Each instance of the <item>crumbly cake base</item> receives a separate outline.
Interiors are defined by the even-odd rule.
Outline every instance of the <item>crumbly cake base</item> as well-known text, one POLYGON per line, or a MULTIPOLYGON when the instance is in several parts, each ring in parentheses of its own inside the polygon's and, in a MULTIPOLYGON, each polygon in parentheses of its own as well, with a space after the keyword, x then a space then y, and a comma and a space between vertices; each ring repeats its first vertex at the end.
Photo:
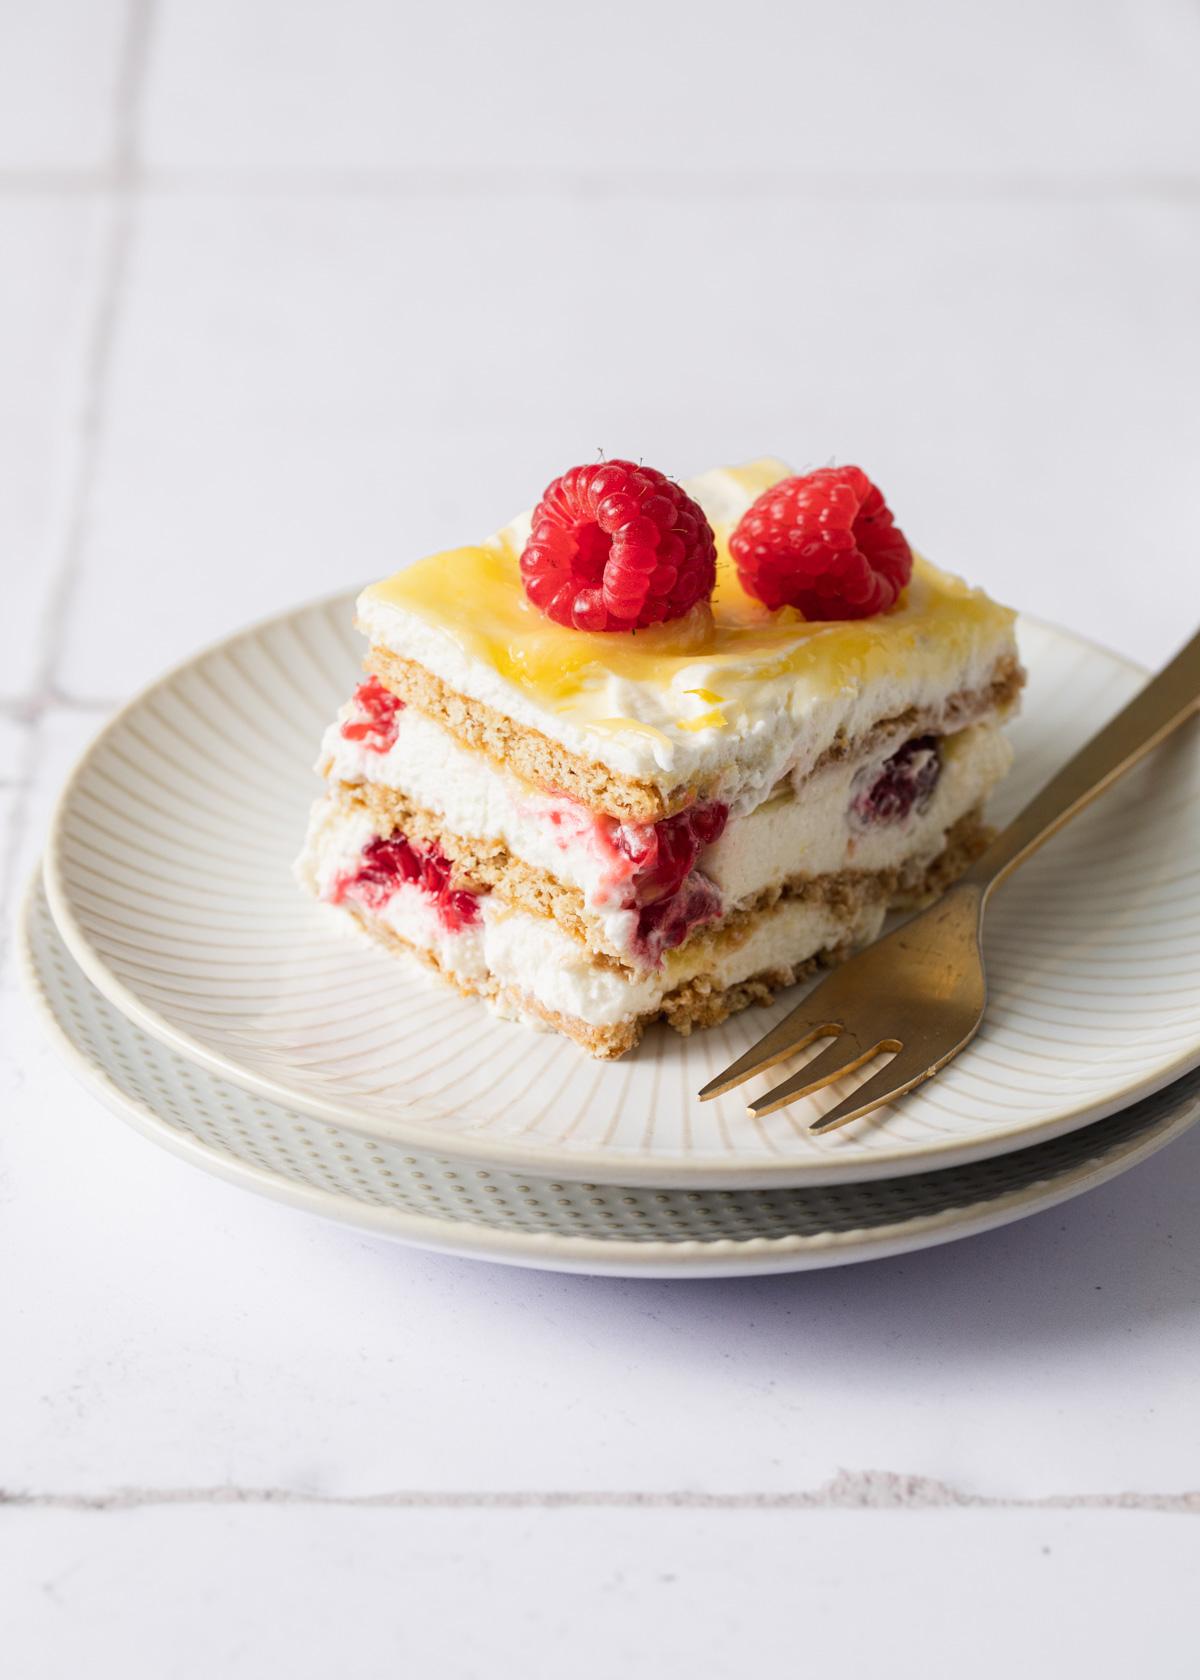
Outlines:
MULTIPOLYGON (((530 915, 550 917, 564 933, 582 943, 599 965, 623 967, 619 953, 607 944, 602 923, 587 911, 583 892, 513 855, 502 841, 463 837, 446 828, 440 818, 393 789, 373 784, 334 783, 330 793, 338 808, 349 816, 366 811, 380 835, 400 831, 413 840, 437 846, 453 866, 452 886, 476 893, 495 893, 507 906, 530 915)), ((928 884, 943 858, 955 859, 984 832, 980 808, 975 807, 946 832, 942 850, 932 864, 924 860, 883 871, 849 870, 821 875, 797 874, 760 891, 749 902, 727 911, 721 921, 700 926, 690 935, 685 950, 716 940, 728 945, 730 934, 781 900, 799 900, 831 909, 849 923, 865 905, 885 898, 896 907, 910 908, 937 895, 953 876, 935 887, 928 884)))
MULTIPOLYGON (((682 809, 709 789, 682 785, 665 795, 651 782, 625 776, 596 761, 584 759, 540 732, 454 690, 423 666, 374 643, 363 663, 390 691, 446 729, 464 749, 483 753, 495 767, 513 772, 539 787, 566 793, 593 810, 626 821, 654 823, 682 809)), ((1014 705, 1024 681, 1024 672, 1013 655, 999 660, 988 683, 979 689, 953 693, 940 707, 914 708, 876 723, 863 737, 837 739, 814 766, 814 772, 828 764, 872 752, 884 741, 926 733, 952 734, 996 712, 1002 715, 1014 705)))
POLYGON ((597 957, 604 955, 603 932, 595 918, 587 915, 583 892, 511 853, 502 840, 464 837, 447 828, 440 817, 412 801, 400 791, 370 783, 358 784, 334 783, 330 794, 347 813, 365 809, 381 835, 400 830, 410 839, 437 846, 453 866, 452 886, 477 893, 495 891, 515 909, 552 918, 564 932, 583 943, 597 957))
POLYGON ((685 807, 692 798, 691 790, 682 784, 666 799, 653 783, 622 775, 595 761, 586 760, 536 730, 520 724, 479 701, 467 699, 415 661, 403 659, 380 645, 370 646, 363 667, 379 678, 386 688, 445 728, 463 748, 483 753, 496 767, 508 770, 541 787, 562 791, 594 810, 628 821, 653 823, 685 807))
MULTIPOLYGON (((445 970, 430 950, 411 944, 349 902, 342 906, 377 944, 417 958, 465 996, 483 996, 500 1015, 564 1034, 595 1059, 616 1059, 637 1045, 648 1025, 660 1018, 685 1037, 696 1027, 714 1026, 749 1006, 768 1006, 778 992, 811 976, 818 967, 834 966, 850 956, 855 945, 851 936, 834 942, 793 965, 775 966, 726 986, 700 973, 667 993, 658 1007, 628 1021, 600 1027, 544 1006, 528 991, 491 980, 464 980, 445 970)), ((783 888, 770 890, 769 901, 731 913, 722 922, 697 929, 686 944, 690 952, 706 946, 713 960, 744 943, 752 927, 784 898, 812 894, 835 908, 849 929, 867 904, 905 910, 930 904, 980 856, 994 835, 977 810, 964 815, 948 834, 946 845, 930 865, 907 876, 891 871, 810 878, 791 895, 783 888)))

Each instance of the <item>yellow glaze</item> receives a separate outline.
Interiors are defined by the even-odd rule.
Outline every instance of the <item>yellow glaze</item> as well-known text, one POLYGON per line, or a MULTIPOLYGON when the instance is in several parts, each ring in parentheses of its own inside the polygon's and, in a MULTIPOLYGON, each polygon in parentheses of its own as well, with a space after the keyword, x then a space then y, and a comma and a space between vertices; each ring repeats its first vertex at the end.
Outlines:
MULTIPOLYGON (((662 733, 642 721, 590 713, 610 708, 612 679, 654 694, 656 719, 687 733, 745 727, 767 704, 772 711, 863 687, 900 670, 933 674, 958 665, 983 643, 1008 634, 1014 614, 918 557, 911 583, 891 613, 857 621, 809 623, 792 607, 772 612, 744 592, 727 546, 732 525, 717 524, 718 570, 712 605, 699 605, 681 620, 630 633, 589 633, 555 625, 526 599, 517 564, 526 525, 519 521, 482 544, 433 555, 367 590, 368 597, 421 619, 454 641, 472 661, 482 662, 526 692, 538 706, 602 733, 662 733)), ((729 472, 751 499, 786 471, 778 463, 759 463, 729 472)))
POLYGON ((727 719, 717 710, 702 714, 696 718, 676 720, 676 727, 687 732, 699 732, 708 728, 722 729, 728 727, 727 719))

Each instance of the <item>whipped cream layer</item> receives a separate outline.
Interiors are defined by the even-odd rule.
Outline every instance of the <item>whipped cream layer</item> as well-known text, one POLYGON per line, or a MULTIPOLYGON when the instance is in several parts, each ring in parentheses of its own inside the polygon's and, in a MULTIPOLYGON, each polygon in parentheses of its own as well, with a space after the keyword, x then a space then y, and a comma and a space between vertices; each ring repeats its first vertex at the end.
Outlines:
POLYGON ((531 524, 527 513, 484 543, 430 557, 365 590, 358 602, 358 625, 373 643, 425 667, 455 690, 550 738, 581 757, 656 786, 666 797, 683 784, 726 803, 734 814, 751 810, 787 775, 806 776, 835 741, 854 740, 880 719, 942 705, 950 695, 986 688, 1003 658, 1015 658, 1014 613, 917 557, 912 581, 893 612, 859 621, 814 624, 789 607, 772 613, 742 590, 727 544, 731 531, 751 503, 790 469, 768 459, 743 468, 714 470, 683 485, 708 515, 717 538, 718 572, 713 601, 668 624, 628 633, 588 633, 555 625, 526 599, 521 585, 518 560, 531 524))
MULTIPOLYGON (((445 922, 427 893, 407 883, 394 889, 382 906, 355 905, 362 920, 433 956, 444 973, 466 988, 479 990, 496 1012, 539 1026, 538 1018, 521 1012, 520 997, 530 998, 544 1009, 598 1028, 619 1026, 658 1009, 669 992, 701 974, 721 989, 766 971, 793 968, 820 950, 849 941, 862 943, 878 934, 886 909, 882 903, 866 905, 850 918, 828 905, 783 901, 749 927, 742 939, 726 948, 681 949, 667 953, 661 970, 640 973, 598 964, 586 949, 549 919, 510 909, 494 893, 478 899, 478 917, 465 927, 445 922)), ((353 874, 375 833, 369 818, 324 803, 316 808, 305 848, 296 866, 299 879, 318 897, 345 912, 347 900, 339 895, 338 882, 353 874)))
MULTIPOLYGON (((393 721, 394 739, 388 750, 342 734, 342 724, 359 715, 350 701, 325 734, 317 773, 352 787, 368 784, 397 791, 441 820, 448 832, 477 841, 500 841, 513 856, 581 892, 607 949, 631 966, 642 966, 637 912, 630 908, 636 844, 621 849, 613 835, 621 826, 563 795, 551 796, 461 747, 436 723, 412 708, 399 709, 393 721)), ((856 790, 870 784, 898 743, 884 742, 864 756, 826 764, 806 778, 790 777, 750 814, 731 819, 718 839, 698 851, 696 866, 720 891, 724 911, 740 908, 764 890, 800 875, 818 876, 852 869, 876 871, 928 864, 942 848, 946 831, 985 799, 1011 762, 1011 747, 995 725, 980 722, 940 742, 941 771, 929 801, 900 820, 863 823, 853 817, 856 790)))

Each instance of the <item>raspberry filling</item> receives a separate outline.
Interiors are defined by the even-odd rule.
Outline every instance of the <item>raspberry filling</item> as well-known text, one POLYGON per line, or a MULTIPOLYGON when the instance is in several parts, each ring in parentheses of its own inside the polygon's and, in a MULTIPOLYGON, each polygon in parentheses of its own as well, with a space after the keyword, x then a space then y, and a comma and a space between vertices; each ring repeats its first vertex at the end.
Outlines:
POLYGON ((696 806, 653 824, 622 824, 617 827, 614 846, 633 864, 633 905, 647 906, 677 894, 692 870, 700 847, 717 841, 724 829, 728 813, 726 805, 713 802, 696 806))
POLYGON ((642 960, 652 966, 659 967, 663 952, 680 946, 696 926, 720 918, 723 913, 723 902, 718 888, 699 871, 691 874, 676 892, 641 908, 639 912, 637 932, 633 947, 642 960))
POLYGON ((564 850, 576 844, 585 848, 599 865, 599 886, 588 895, 593 908, 633 910, 640 912, 632 950, 646 963, 658 967, 662 952, 680 945, 694 926, 721 917, 723 904, 717 887, 693 868, 700 848, 718 840, 727 821, 728 807, 718 802, 701 803, 655 824, 625 823, 598 814, 569 796, 560 795, 527 808, 554 827, 556 841, 564 850))
POLYGON ((340 732, 344 739, 361 743, 369 749, 380 754, 389 751, 396 741, 398 730, 396 714, 404 708, 404 702, 385 688, 377 677, 373 675, 357 687, 351 700, 357 712, 342 723, 340 732))
POLYGON ((921 813, 928 805, 941 774, 941 763, 938 738, 934 735, 924 735, 910 740, 885 762, 869 784, 854 799, 851 809, 855 817, 864 824, 896 823, 905 820, 914 809, 921 813))
POLYGON ((720 892, 708 878, 693 869, 700 847, 714 842, 724 830, 728 813, 726 805, 713 802, 693 807, 652 825, 622 824, 617 831, 616 846, 634 865, 631 900, 623 907, 639 909, 637 932, 632 945, 642 960, 658 966, 663 952, 681 945, 695 926, 721 917, 723 908, 720 892))
POLYGON ((364 847, 361 866, 354 872, 338 878, 330 896, 334 904, 350 897, 375 914, 382 911, 400 886, 414 885, 428 898, 446 932, 457 933, 482 921, 477 894, 451 887, 452 864, 437 846, 412 841, 397 829, 388 839, 376 837, 364 847))

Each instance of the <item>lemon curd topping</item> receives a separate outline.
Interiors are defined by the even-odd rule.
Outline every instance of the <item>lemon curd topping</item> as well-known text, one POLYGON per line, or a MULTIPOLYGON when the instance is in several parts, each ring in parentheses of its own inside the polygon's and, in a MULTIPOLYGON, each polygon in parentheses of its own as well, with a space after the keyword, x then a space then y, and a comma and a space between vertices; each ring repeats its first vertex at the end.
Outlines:
POLYGON ((723 728, 758 709, 765 688, 796 681, 809 695, 863 687, 903 667, 930 665, 940 671, 963 660, 978 637, 1011 625, 1013 613, 917 557, 912 581, 893 612, 866 620, 808 623, 792 607, 770 612, 741 591, 723 532, 718 539, 718 588, 711 607, 699 605, 682 619, 635 632, 585 633, 551 623, 524 597, 518 565, 519 553, 505 532, 487 543, 434 555, 367 590, 368 597, 416 616, 457 644, 472 661, 481 662, 529 693, 539 706, 604 731, 639 727, 638 720, 596 716, 589 700, 604 702, 611 677, 678 699, 676 726, 689 731, 709 727, 723 728))
POLYGON ((807 622, 794 607, 771 611, 743 590, 728 545, 729 534, 756 495, 789 472, 780 462, 766 461, 705 474, 683 486, 704 508, 717 538, 717 580, 711 603, 700 603, 681 619, 631 632, 585 632, 555 624, 526 598, 518 562, 530 528, 527 514, 481 544, 436 554, 367 589, 359 600, 360 623, 370 636, 431 667, 453 685, 573 745, 615 763, 655 763, 664 771, 692 772, 745 754, 754 738, 792 733, 827 716, 829 729, 855 726, 858 712, 880 703, 886 716, 985 682, 998 657, 1015 651, 1012 612, 917 556, 911 581, 894 610, 862 620, 807 622))

